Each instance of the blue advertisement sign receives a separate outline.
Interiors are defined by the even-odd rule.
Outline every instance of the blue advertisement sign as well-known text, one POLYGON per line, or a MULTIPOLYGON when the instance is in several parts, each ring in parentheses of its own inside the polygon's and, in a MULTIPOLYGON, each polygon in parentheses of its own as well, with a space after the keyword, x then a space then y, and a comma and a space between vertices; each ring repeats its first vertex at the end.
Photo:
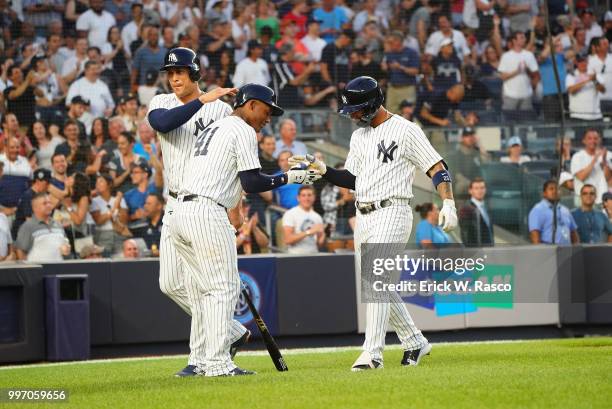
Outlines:
MULTIPOLYGON (((264 258, 239 258, 238 265, 240 277, 243 284, 243 288, 245 288, 262 318, 273 335, 278 333, 277 285, 276 282, 276 261, 274 257, 264 258)), ((234 316, 239 322, 250 330, 254 336, 260 337, 260 333, 253 319, 253 316, 241 292, 234 316)))

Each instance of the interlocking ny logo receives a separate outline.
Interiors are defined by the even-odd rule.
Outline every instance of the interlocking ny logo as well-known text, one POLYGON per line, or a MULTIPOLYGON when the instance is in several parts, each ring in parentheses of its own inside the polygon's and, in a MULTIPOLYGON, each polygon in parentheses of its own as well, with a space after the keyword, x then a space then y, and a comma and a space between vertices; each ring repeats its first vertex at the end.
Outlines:
POLYGON ((387 148, 384 141, 382 141, 377 145, 378 147, 378 152, 377 159, 380 159, 381 154, 383 155, 383 159, 382 162, 384 163, 388 163, 388 161, 393 161, 395 157, 393 157, 395 152, 398 148, 398 146, 395 141, 391 141, 391 145, 387 148))
POLYGON ((178 60, 175 54, 174 53, 170 53, 168 57, 168 61, 175 63, 178 61, 178 60))

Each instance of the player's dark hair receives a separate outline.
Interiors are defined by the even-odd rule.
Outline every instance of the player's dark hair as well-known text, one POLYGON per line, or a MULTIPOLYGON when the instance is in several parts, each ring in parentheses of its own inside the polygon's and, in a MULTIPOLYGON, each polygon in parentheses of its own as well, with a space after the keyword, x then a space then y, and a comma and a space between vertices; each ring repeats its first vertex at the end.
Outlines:
POLYGON ((429 202, 426 202, 416 206, 415 209, 420 215, 422 219, 424 219, 428 216, 426 215, 433 210, 433 203, 429 202))

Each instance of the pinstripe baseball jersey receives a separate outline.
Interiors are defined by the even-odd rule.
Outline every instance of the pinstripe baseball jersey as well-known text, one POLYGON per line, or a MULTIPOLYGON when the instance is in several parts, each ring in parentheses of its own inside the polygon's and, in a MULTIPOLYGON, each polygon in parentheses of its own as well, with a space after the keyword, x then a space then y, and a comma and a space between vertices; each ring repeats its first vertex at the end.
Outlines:
POLYGON ((237 116, 232 115, 214 122, 203 131, 198 134, 192 155, 186 167, 185 178, 181 193, 190 194, 195 194, 209 198, 227 208, 234 208, 238 203, 242 190, 238 173, 242 171, 261 168, 258 153, 257 138, 255 130, 242 119, 237 116))
POLYGON ((367 127, 358 129, 353 132, 350 143, 350 148, 345 167, 349 172, 356 176, 355 196, 357 201, 366 202, 372 202, 392 198, 413 198, 412 185, 416 166, 425 172, 442 159, 433 147, 421 129, 415 124, 397 115, 394 115, 376 127, 367 127))
MULTIPOLYGON (((200 134, 208 125, 217 120, 228 116, 232 111, 231 107, 226 103, 218 100, 204 104, 196 114, 181 126, 167 133, 157 133, 159 138, 164 164, 164 172, 165 182, 170 191, 178 192, 183 182, 185 169, 192 152, 196 136, 200 134)), ((154 96, 149 105, 149 110, 146 116, 152 111, 159 108, 170 109, 183 105, 183 103, 173 94, 162 94, 154 96)))

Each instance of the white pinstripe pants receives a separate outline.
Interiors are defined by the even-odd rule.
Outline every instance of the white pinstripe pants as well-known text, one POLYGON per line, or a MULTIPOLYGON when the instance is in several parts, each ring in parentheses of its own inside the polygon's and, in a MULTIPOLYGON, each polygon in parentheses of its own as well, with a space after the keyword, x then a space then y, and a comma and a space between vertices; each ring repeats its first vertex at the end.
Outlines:
MULTIPOLYGON (((178 204, 176 200, 169 196, 163 221, 160 243, 160 270, 159 282, 161 291, 170 298, 191 317, 191 302, 188 295, 187 285, 193 285, 193 274, 187 274, 186 270, 192 267, 181 258, 172 239, 170 226, 174 223, 174 213, 178 204)), ((206 355, 203 341, 205 336, 203 325, 192 317, 191 324, 189 365, 203 366, 206 359, 206 355)), ((237 321, 233 319, 230 324, 230 344, 238 339, 246 332, 246 328, 237 321)))
MULTIPOLYGON (((405 304, 396 292, 389 296, 394 300, 390 303, 366 303, 366 324, 365 341, 363 345, 363 350, 368 352, 374 360, 383 361, 383 352, 387 327, 389 322, 397 334, 404 349, 408 350, 420 348, 426 344, 427 340, 415 325, 405 304)), ((391 206, 363 215, 357 210, 357 216, 355 234, 355 258, 356 268, 361 275, 361 244, 368 243, 408 243, 411 231, 413 218, 411 209, 409 205, 394 204, 391 206)))

